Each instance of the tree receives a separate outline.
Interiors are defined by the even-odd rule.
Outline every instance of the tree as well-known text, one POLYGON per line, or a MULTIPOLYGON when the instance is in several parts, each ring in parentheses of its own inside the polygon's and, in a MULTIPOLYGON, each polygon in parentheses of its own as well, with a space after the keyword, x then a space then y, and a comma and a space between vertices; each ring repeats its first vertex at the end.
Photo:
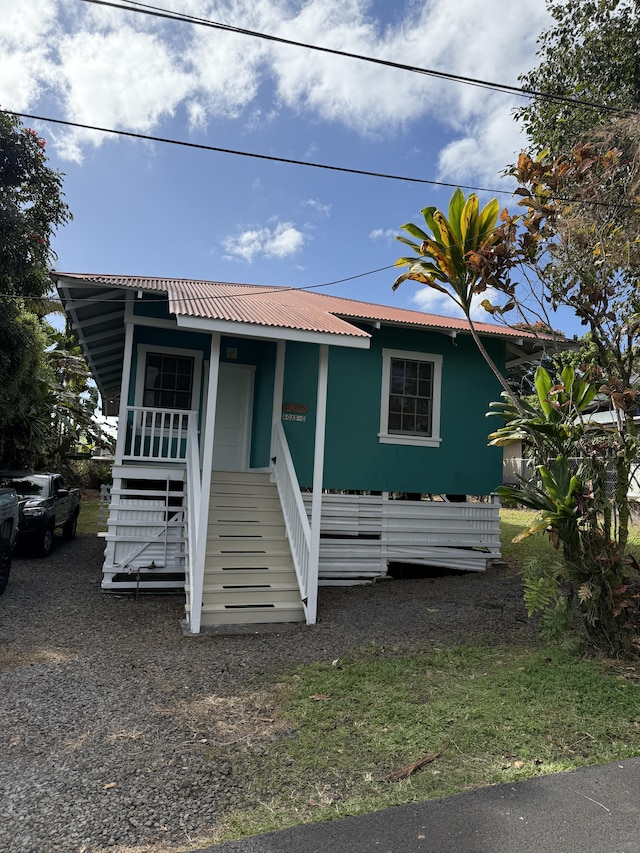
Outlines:
POLYGON ((62 194, 62 175, 47 165, 45 142, 34 130, 24 127, 16 117, 0 112, 0 442, 0 465, 18 465, 30 455, 29 438, 47 435, 52 415, 50 392, 54 378, 45 351, 48 332, 43 320, 45 298, 50 290, 49 266, 54 257, 51 241, 56 229, 72 218, 62 194))
POLYGON ((511 434, 532 437, 546 446, 548 459, 538 465, 536 478, 502 494, 541 511, 540 519, 529 532, 545 529, 565 555, 563 571, 549 567, 533 579, 547 595, 556 590, 547 602, 555 614, 580 615, 588 635, 616 652, 640 652, 640 588, 637 564, 627 550, 630 514, 628 492, 640 449, 636 419, 640 413, 640 384, 637 377, 640 340, 640 121, 636 117, 619 119, 591 132, 591 142, 582 141, 560 156, 522 154, 512 172, 517 179, 524 214, 511 220, 518 225, 511 253, 512 263, 525 265, 537 275, 550 308, 568 306, 589 332, 579 369, 581 380, 589 383, 589 402, 608 412, 604 429, 585 419, 577 404, 573 369, 569 364, 554 383, 542 370, 536 374, 537 403, 525 419, 505 402, 497 408, 506 425, 491 436, 499 444, 511 434), (549 447, 556 437, 565 441, 562 446, 549 447), (581 460, 577 470, 571 458, 581 460))
MULTIPOLYGON (((510 387, 491 358, 476 330, 472 317, 473 299, 478 294, 484 293, 494 281, 505 249, 511 253, 511 246, 502 230, 498 228, 499 202, 493 198, 480 212, 478 198, 473 192, 466 200, 462 191, 458 187, 452 195, 447 216, 433 206, 421 210, 427 231, 413 223, 406 223, 400 227, 420 243, 400 235, 396 239, 411 248, 418 257, 400 257, 394 266, 407 266, 408 270, 396 279, 393 286, 394 291, 405 280, 416 281, 447 295, 463 311, 476 346, 507 394, 511 394, 510 387), (472 260, 483 255, 492 257, 492 276, 487 276, 472 260)), ((503 289, 507 286, 502 278, 503 289)), ((503 311, 513 306, 506 305, 503 311)), ((516 397, 513 404, 518 405, 516 397)))
POLYGON ((534 443, 538 464, 533 479, 501 493, 539 511, 540 516, 529 532, 547 531, 563 556, 561 569, 555 564, 532 578, 529 603, 535 609, 542 601, 565 626, 577 615, 590 638, 616 652, 640 652, 640 588, 636 565, 627 550, 629 520, 628 487, 640 446, 634 417, 640 410, 640 394, 636 370, 640 329, 640 140, 637 119, 619 119, 588 144, 582 143, 559 157, 521 155, 514 170, 523 214, 516 216, 503 210, 500 227, 495 214, 484 221, 486 231, 475 224, 466 243, 475 208, 466 219, 459 189, 454 193, 449 218, 429 207, 422 211, 432 236, 412 224, 402 227, 422 243, 399 239, 412 247, 420 259, 400 258, 397 263, 410 268, 397 282, 410 278, 450 294, 470 321, 471 296, 491 287, 506 299, 506 305, 486 307, 503 312, 522 303, 517 269, 531 272, 541 284, 540 302, 551 310, 567 305, 588 329, 590 350, 597 361, 589 367, 566 365, 555 380, 542 368, 536 372, 534 402, 521 399, 503 382, 503 401, 493 408, 505 424, 490 437, 494 444, 523 437, 534 443), (597 399, 612 413, 606 429, 591 423, 585 412, 597 399), (615 473, 614 496, 607 492, 610 467, 615 473))
POLYGON ((577 107, 569 103, 535 97, 525 106, 516 111, 533 145, 539 150, 549 149, 556 156, 574 146, 587 130, 610 120, 614 114, 610 109, 637 110, 640 104, 640 16, 636 0, 548 0, 547 4, 555 23, 538 38, 540 65, 520 78, 523 87, 543 93, 590 102, 601 108, 577 107))

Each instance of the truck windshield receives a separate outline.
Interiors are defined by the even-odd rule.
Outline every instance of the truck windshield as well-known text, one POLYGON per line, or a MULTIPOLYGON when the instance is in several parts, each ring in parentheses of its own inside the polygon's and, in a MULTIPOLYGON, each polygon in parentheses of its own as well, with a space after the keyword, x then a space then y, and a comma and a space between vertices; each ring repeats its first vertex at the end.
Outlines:
POLYGON ((0 486, 14 489, 20 497, 47 496, 49 478, 45 476, 32 475, 18 478, 0 478, 0 486))

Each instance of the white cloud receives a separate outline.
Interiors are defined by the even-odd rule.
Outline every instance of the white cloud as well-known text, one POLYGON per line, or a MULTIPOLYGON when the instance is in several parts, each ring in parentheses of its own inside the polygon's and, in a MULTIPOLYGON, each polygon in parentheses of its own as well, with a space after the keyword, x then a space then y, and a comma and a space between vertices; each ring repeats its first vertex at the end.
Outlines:
POLYGON ((370 239, 374 240, 380 240, 389 241, 395 239, 399 231, 392 229, 373 229, 369 235, 370 239))
POLYGON ((226 260, 243 260, 250 263, 259 258, 271 259, 288 257, 293 255, 301 249, 307 239, 304 233, 297 229, 291 222, 278 222, 273 228, 265 227, 248 229, 236 235, 230 235, 222 240, 226 260))
MULTIPOLYGON (((163 116, 171 115, 181 100, 191 93, 192 87, 188 75, 180 70, 170 52, 155 35, 122 28, 116 32, 100 33, 80 33, 63 39, 59 49, 62 62, 61 84, 67 104, 67 114, 73 121, 143 133, 152 131, 163 116)), ((84 131, 75 131, 71 137, 81 141, 97 141, 97 137, 84 131)))
POLYGON ((317 216, 324 218, 329 218, 331 211, 331 205, 322 203, 317 199, 308 199, 302 203, 302 206, 310 208, 317 216))
MULTIPOLYGON (((520 144, 510 112, 513 103, 508 96, 427 76, 199 26, 178 24, 139 14, 61 0, 0 0, 0 103, 10 109, 34 108, 44 91, 64 105, 64 116, 77 121, 150 133, 181 106, 187 113, 191 130, 203 127, 215 117, 240 118, 252 129, 274 120, 283 108, 342 125, 364 135, 398 136, 405 127, 425 125, 425 140, 429 139, 435 121, 454 137, 439 156, 440 177, 462 182, 479 175, 496 179, 498 171, 511 161, 520 144), (266 106, 258 99, 274 91, 278 100, 266 106)), ((517 76, 535 63, 535 39, 550 20, 544 3, 539 0, 486 0, 480 8, 476 0, 431 0, 399 6, 387 20, 377 19, 373 0, 238 0, 182 0, 179 10, 214 20, 325 47, 517 86, 517 76)), ((80 157, 82 145, 103 143, 105 136, 78 133, 58 137, 69 156, 80 157)))
POLYGON ((27 110, 38 98, 47 81, 50 64, 50 53, 55 40, 52 36, 56 29, 56 15, 59 10, 55 0, 32 0, 28 3, 17 3, 13 0, 0 0, 0 54, 2 58, 0 65, 0 106, 18 111, 27 110))

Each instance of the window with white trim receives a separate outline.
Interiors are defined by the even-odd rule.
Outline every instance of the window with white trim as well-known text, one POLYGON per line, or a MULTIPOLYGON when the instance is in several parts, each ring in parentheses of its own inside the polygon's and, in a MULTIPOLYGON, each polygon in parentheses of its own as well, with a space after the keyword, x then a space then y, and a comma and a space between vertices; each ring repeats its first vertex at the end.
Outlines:
POLYGON ((155 352, 147 352, 144 376, 143 406, 155 408, 189 410, 191 406, 194 368, 194 358, 187 356, 178 356, 155 352))
POLYGON ((378 437, 382 443, 388 443, 430 446, 440 446, 440 407, 442 355, 421 353, 398 350, 383 349, 380 432, 378 437))

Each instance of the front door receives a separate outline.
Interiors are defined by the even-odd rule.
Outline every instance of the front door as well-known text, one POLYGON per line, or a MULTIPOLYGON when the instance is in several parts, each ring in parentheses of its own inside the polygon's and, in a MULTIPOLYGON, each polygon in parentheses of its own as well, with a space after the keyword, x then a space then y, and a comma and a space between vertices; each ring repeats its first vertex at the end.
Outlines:
POLYGON ((213 470, 239 471, 248 470, 250 459, 251 425, 253 404, 254 366, 221 363, 219 367, 219 372, 213 458, 213 470))

